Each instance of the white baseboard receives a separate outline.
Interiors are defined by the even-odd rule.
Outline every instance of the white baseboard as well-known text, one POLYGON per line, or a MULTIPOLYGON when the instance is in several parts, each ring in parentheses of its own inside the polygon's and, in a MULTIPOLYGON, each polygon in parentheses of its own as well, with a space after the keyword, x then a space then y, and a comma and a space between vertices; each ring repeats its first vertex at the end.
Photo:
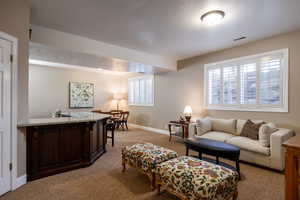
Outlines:
POLYGON ((130 123, 128 125, 134 128, 144 129, 142 130, 144 130, 153 132, 166 135, 169 135, 169 131, 167 130, 160 129, 149 127, 139 125, 130 123))
POLYGON ((27 175, 25 175, 27 174, 23 175, 17 178, 16 184, 13 188, 13 190, 14 190, 26 184, 27 182, 27 175))

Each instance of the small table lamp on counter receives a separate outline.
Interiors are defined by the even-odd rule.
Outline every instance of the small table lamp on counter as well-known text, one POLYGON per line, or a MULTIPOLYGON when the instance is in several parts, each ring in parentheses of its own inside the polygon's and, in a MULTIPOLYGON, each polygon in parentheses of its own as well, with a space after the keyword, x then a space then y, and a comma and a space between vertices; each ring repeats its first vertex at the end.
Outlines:
POLYGON ((117 110, 119 110, 119 102, 124 99, 124 94, 122 93, 114 93, 113 95, 113 99, 117 101, 117 110))
POLYGON ((186 119, 186 121, 190 122, 192 115, 192 110, 191 106, 187 105, 186 107, 185 105, 184 111, 185 112, 183 112, 186 119))

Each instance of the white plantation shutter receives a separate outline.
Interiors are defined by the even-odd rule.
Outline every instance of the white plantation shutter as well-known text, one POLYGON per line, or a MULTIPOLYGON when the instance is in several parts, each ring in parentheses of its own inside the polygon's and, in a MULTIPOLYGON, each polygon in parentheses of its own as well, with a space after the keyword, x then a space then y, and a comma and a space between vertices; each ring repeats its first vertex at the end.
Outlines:
POLYGON ((147 104, 151 105, 154 104, 154 100, 153 96, 154 98, 153 92, 154 88, 153 87, 153 78, 149 78, 147 79, 146 80, 146 89, 145 93, 146 103, 147 104))
POLYGON ((145 89, 146 86, 145 81, 147 81, 143 79, 139 79, 140 93, 140 101, 139 99, 140 104, 144 104, 145 102, 145 95, 146 87, 145 89))
POLYGON ((131 105, 150 106, 154 104, 154 96, 153 92, 154 88, 153 80, 153 76, 144 76, 140 77, 128 79, 128 104, 131 105))
POLYGON ((265 61, 260 62, 260 103, 263 104, 269 104, 278 105, 280 104, 281 94, 281 64, 281 59, 277 58, 278 59, 273 59, 265 61))
POLYGON ((129 80, 128 83, 128 104, 133 104, 134 102, 134 82, 133 80, 129 80))
POLYGON ((240 66, 240 74, 241 84, 240 82, 241 88, 240 94, 241 104, 256 104, 256 84, 257 74, 256 63, 251 63, 249 64, 245 64, 240 66))
POLYGON ((140 93, 139 80, 135 80, 134 83, 134 103, 136 104, 140 104, 140 93))
POLYGON ((209 93, 209 104, 220 104, 221 102, 221 69, 219 68, 215 69, 208 70, 210 71, 208 73, 209 79, 208 89, 209 93))
POLYGON ((288 112, 288 50, 286 49, 270 52, 269 52, 258 55, 251 56, 205 65, 205 71, 204 75, 205 83, 205 104, 208 109, 225 110, 236 110, 259 111, 284 112, 288 112))
POLYGON ((223 70, 223 103, 226 104, 236 104, 237 102, 237 95, 238 83, 238 79, 237 66, 231 66, 229 67, 224 67, 223 70))

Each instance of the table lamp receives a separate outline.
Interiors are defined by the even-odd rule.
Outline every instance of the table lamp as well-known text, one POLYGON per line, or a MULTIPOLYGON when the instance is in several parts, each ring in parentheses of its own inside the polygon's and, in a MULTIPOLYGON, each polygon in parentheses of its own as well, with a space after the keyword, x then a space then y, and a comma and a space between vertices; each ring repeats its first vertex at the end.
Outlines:
POLYGON ((122 93, 114 93, 113 95, 113 99, 117 101, 117 110, 119 110, 119 102, 124 99, 124 97, 122 93))
POLYGON ((185 105, 184 111, 185 112, 183 112, 186 119, 186 121, 190 122, 190 121, 192 114, 192 110, 191 106, 187 105, 186 107, 185 105))

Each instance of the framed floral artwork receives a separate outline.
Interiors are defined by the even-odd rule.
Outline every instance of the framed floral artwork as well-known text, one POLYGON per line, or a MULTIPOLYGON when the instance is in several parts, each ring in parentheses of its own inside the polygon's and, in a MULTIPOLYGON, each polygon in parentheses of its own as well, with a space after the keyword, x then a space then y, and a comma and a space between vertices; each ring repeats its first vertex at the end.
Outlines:
POLYGON ((69 107, 72 108, 93 108, 94 106, 94 85, 93 83, 77 82, 70 82, 69 85, 69 107))

